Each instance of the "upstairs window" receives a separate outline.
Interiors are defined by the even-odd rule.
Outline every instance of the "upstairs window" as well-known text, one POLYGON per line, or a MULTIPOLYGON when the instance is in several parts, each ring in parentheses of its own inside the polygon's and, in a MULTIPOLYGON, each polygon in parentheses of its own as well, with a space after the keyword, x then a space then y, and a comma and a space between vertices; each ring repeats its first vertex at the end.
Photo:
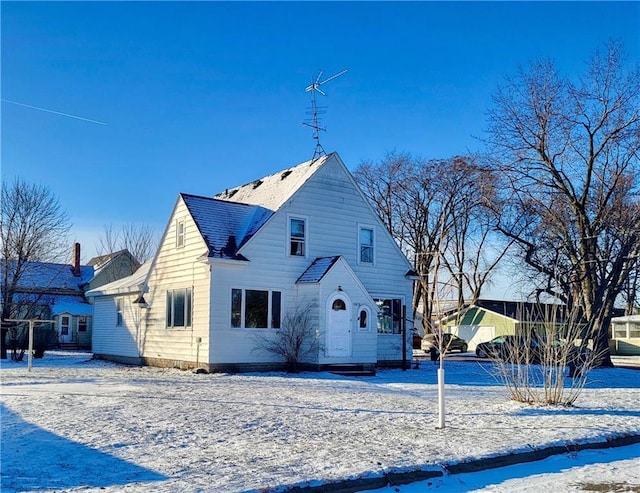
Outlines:
POLYGON ((170 328, 173 327, 190 327, 192 324, 192 289, 190 288, 167 290, 166 305, 166 326, 170 328))
POLYGON ((359 246, 360 250, 359 257, 360 263, 374 263, 374 229, 367 227, 361 227, 359 233, 359 246))
POLYGON ((176 222, 176 246, 178 247, 182 247, 184 246, 185 238, 185 224, 184 220, 179 220, 177 221, 176 222))
POLYGON ((305 219, 297 218, 290 218, 290 232, 289 251, 289 255, 294 256, 300 256, 304 257, 306 254, 306 223, 305 219))

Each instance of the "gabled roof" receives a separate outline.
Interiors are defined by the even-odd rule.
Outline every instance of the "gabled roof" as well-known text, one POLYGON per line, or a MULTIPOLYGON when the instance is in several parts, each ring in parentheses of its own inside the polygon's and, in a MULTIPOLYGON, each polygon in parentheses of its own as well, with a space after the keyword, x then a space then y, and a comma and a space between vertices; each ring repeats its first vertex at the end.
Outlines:
POLYGON ((131 293, 141 291, 149 271, 152 264, 152 260, 148 260, 131 275, 104 285, 91 290, 86 293, 86 297, 92 297, 105 295, 131 293))
POLYGON ((51 314, 54 316, 66 313, 78 316, 89 316, 93 314, 93 306, 85 300, 83 296, 59 296, 54 298, 53 303, 51 306, 51 314))
POLYGON ((233 202, 257 205, 273 211, 277 210, 330 158, 336 153, 332 153, 310 161, 307 161, 295 166, 232 189, 228 189, 216 195, 216 199, 233 202))
POLYGON ((67 292, 71 291, 82 292, 81 286, 87 283, 93 278, 94 270, 92 266, 80 266, 80 276, 74 276, 73 271, 73 267, 69 264, 64 264, 32 261, 26 263, 19 280, 18 291, 24 290, 29 292, 42 291, 52 291, 67 292))
POLYGON ((296 281, 296 284, 311 283, 319 283, 341 256, 331 256, 329 257, 317 257, 296 281))
POLYGON ((240 259, 237 253, 238 249, 255 234, 258 229, 272 216, 272 211, 260 206, 225 201, 217 199, 186 194, 180 194, 209 250, 207 256, 232 259, 240 259))
POLYGON ((99 256, 94 257, 87 262, 88 266, 94 266, 94 274, 96 277, 98 273, 111 262, 117 259, 118 257, 126 255, 130 256, 134 260, 131 254, 127 249, 123 249, 118 251, 99 256))
POLYGON ((640 323, 640 314, 636 315, 631 315, 616 317, 612 318, 612 322, 617 323, 640 323))
POLYGON ((479 299, 472 305, 468 305, 460 311, 452 310, 441 319, 445 320, 460 316, 472 309, 478 309, 492 312, 503 317, 509 318, 515 322, 539 323, 546 322, 553 320, 557 323, 566 323, 568 316, 564 305, 555 304, 537 303, 521 301, 505 301, 497 300, 479 299))

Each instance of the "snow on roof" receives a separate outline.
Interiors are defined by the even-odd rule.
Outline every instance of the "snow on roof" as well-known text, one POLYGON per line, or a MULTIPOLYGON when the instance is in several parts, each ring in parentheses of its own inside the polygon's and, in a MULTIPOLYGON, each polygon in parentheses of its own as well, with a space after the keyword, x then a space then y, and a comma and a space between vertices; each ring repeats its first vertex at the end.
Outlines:
POLYGON ((297 280, 296 283, 315 283, 320 282, 327 273, 340 257, 341 256, 332 256, 328 257, 320 257, 316 258, 297 280))
POLYGON ((84 300, 82 296, 56 296, 52 305, 51 306, 51 312, 53 316, 67 313, 78 316, 90 316, 93 312, 93 306, 84 300))
POLYGON ((131 275, 112 282, 98 287, 87 292, 85 296, 89 297, 121 293, 128 293, 138 291, 142 289, 142 285, 146 278, 152 264, 152 260, 148 260, 131 275))
POLYGON ((94 270, 92 266, 80 266, 80 276, 77 277, 73 275, 73 267, 69 264, 64 264, 41 262, 27 262, 19 281, 19 288, 33 290, 70 290, 81 291, 81 285, 85 284, 93 278, 94 274, 94 270))
POLYGON ((217 194, 214 198, 226 201, 258 205, 274 211, 280 208, 282 204, 302 186, 334 153, 313 160, 304 162, 298 165, 262 178, 241 186, 217 194))
POLYGON ((629 316, 624 316, 612 318, 612 322, 619 323, 640 323, 640 315, 627 315, 629 316))
POLYGON ((273 212, 261 206, 230 202, 217 199, 186 194, 181 195, 208 247, 210 257, 237 258, 237 251, 268 219, 273 212))

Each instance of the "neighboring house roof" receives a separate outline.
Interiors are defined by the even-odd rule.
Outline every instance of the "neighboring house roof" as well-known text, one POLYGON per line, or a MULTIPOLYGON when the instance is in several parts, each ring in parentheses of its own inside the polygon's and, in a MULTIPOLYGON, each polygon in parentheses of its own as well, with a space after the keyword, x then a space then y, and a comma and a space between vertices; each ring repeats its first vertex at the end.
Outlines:
POLYGON ((66 313, 72 314, 78 316, 90 316, 93 312, 93 307, 85 300, 83 296, 56 296, 54 299, 51 309, 52 316, 54 316, 66 313))
POLYGON ((273 211, 278 210, 316 171, 322 165, 336 153, 332 153, 313 160, 304 162, 298 165, 232 189, 228 189, 214 196, 217 199, 234 202, 257 205, 273 211))
POLYGON ((58 293, 62 294, 66 292, 82 292, 81 286, 92 280, 94 273, 94 269, 90 266, 80 266, 80 276, 74 276, 73 271, 73 267, 69 264, 64 264, 41 262, 28 262, 23 271, 19 281, 19 285, 17 291, 58 293))
POLYGON ((338 260, 341 256, 331 256, 329 257, 322 257, 316 258, 297 280, 296 283, 319 283, 331 268, 338 260))
POLYGON ((152 260, 148 260, 134 273, 131 275, 104 285, 86 292, 86 296, 90 297, 122 294, 136 292, 140 292, 143 288, 145 280, 152 264, 152 260))
POLYGON ((272 211, 260 206, 223 201, 218 199, 185 194, 180 194, 209 250, 208 256, 224 258, 241 259, 237 254, 238 249, 255 234, 258 230, 272 215, 272 211))
POLYGON ((124 256, 128 256, 135 260, 127 249, 123 249, 118 251, 99 256, 94 257, 87 262, 88 266, 94 266, 94 276, 97 276, 101 271, 103 269, 119 257, 124 256))
POLYGON ((522 301, 509 301, 478 299, 475 304, 467 306, 461 310, 453 310, 445 315, 442 319, 444 321, 460 316, 470 310, 477 309, 486 311, 490 311, 496 314, 510 319, 515 322, 546 322, 552 319, 559 323, 565 323, 567 318, 564 305, 526 302, 522 301))
POLYGON ((625 316, 612 318, 612 322, 615 323, 640 323, 640 315, 627 315, 629 316, 625 316))

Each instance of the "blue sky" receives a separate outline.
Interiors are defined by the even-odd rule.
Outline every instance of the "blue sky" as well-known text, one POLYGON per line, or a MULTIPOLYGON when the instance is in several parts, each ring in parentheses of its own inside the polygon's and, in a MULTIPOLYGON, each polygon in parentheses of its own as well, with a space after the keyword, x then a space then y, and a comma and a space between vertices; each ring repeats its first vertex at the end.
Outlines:
POLYGON ((179 192, 210 195, 312 158, 315 145, 310 128, 303 125, 311 99, 305 88, 322 69, 326 77, 347 68, 349 72, 324 86, 327 97, 318 96, 318 103, 326 108, 320 141, 327 152, 336 150, 352 171, 362 160, 377 160, 393 149, 431 158, 443 158, 478 150, 492 94, 506 75, 538 58, 551 58, 568 77, 582 70, 589 56, 611 38, 624 42, 631 61, 640 61, 640 2, 217 2, 1 2, 2 74, 2 180, 11 180, 16 176, 49 186, 72 217, 75 239, 83 242, 83 260, 89 259, 105 224, 146 223, 162 231, 179 192), (15 104, 19 103, 105 123, 101 124, 15 104))

